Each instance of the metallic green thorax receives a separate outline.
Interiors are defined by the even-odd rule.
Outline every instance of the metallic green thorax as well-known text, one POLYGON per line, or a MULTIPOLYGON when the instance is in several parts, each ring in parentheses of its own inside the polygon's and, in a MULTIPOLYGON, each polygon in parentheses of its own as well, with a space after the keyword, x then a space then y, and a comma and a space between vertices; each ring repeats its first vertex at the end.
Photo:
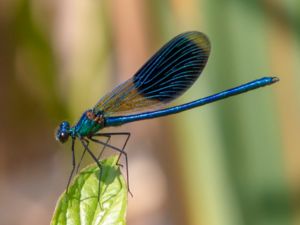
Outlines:
POLYGON ((73 137, 83 137, 91 135, 95 133, 104 127, 104 119, 102 116, 102 115, 95 116, 91 111, 92 110, 89 110, 84 113, 78 122, 74 127, 70 128, 70 132, 73 137))

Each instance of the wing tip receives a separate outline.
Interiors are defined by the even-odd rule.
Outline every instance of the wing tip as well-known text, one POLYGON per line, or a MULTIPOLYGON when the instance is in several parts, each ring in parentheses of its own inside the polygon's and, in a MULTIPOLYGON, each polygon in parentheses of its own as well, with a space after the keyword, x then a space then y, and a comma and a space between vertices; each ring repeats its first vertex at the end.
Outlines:
POLYGON ((210 53, 211 47, 210 41, 207 35, 199 31, 189 31, 181 34, 182 35, 186 37, 189 40, 194 43, 199 47, 205 51, 208 55, 210 53))

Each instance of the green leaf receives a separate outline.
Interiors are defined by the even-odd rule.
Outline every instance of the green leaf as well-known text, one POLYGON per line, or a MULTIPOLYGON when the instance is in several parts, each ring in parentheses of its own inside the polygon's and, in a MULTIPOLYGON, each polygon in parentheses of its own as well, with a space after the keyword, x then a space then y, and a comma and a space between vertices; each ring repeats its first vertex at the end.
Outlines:
POLYGON ((121 174, 119 168, 116 164, 118 156, 114 156, 101 161, 102 169, 103 167, 100 186, 100 198, 98 203, 98 194, 99 174, 100 170, 96 164, 91 165, 85 168, 74 178, 74 182, 69 188, 68 193, 64 192, 59 199, 50 225, 82 225, 80 224, 89 225, 126 225, 125 221, 127 204, 127 186, 124 179, 121 174))

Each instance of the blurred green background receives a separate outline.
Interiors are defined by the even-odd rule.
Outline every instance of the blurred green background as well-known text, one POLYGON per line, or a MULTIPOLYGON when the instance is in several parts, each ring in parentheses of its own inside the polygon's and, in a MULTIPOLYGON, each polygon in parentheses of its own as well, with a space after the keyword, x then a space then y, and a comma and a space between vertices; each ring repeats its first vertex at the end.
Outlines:
MULTIPOLYGON (((127 79, 163 44, 179 33, 190 30, 198 30, 208 34, 212 44, 212 52, 207 66, 198 82, 182 97, 175 104, 191 101, 266 75, 277 75, 281 80, 277 84, 171 117, 139 122, 106 131, 128 131, 133 134, 127 147, 131 187, 134 197, 129 199, 128 225, 180 225, 300 225, 300 150, 299 138, 300 130, 300 77, 300 2, 296 0, 265 0, 247 1, 185 0, 153 1, 129 0, 118 1, 92 0, 31 0, 3 0, 0 4, 0 92, 2 104, 0 122, 0 224, 37 225, 49 223, 57 198, 65 188, 71 167, 70 143, 63 146, 54 140, 54 131, 62 119, 75 123, 83 111, 93 106, 99 98, 119 83, 127 79)), ((122 144, 122 139, 112 139, 114 145, 122 144)), ((82 148, 77 145, 78 157, 82 148)))

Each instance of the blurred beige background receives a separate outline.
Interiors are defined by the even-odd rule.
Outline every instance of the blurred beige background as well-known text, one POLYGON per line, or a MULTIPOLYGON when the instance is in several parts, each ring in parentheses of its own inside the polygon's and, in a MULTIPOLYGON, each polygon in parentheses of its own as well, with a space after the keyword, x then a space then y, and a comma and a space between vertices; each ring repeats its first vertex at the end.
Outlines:
MULTIPOLYGON (((171 0, 167 1, 115 0, 42 0, 3 0, 0 4, 0 94, 2 103, 0 121, 0 224, 18 225, 29 224, 34 225, 49 224, 57 199, 66 186, 71 166, 70 142, 63 146, 54 140, 54 131, 61 120, 67 120, 74 124, 83 111, 93 106, 99 98, 118 84, 132 76, 147 59, 163 44, 179 33, 190 30, 198 30, 208 34, 212 44, 212 51, 208 64, 201 77, 191 89, 174 104, 185 103, 249 81, 263 76, 276 75, 281 79, 278 84, 174 116, 148 121, 139 122, 113 129, 108 131, 128 131, 133 134, 127 147, 131 187, 134 198, 129 197, 128 225, 202 225, 300 225, 300 150, 299 138, 300 130, 300 76, 300 3, 296 0, 219 1, 215 0, 171 0)), ((122 139, 114 138, 111 143, 118 145, 122 143, 122 139)), ((77 146, 79 156, 82 148, 77 146)), ((92 162, 88 157, 85 164, 92 162)))

